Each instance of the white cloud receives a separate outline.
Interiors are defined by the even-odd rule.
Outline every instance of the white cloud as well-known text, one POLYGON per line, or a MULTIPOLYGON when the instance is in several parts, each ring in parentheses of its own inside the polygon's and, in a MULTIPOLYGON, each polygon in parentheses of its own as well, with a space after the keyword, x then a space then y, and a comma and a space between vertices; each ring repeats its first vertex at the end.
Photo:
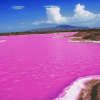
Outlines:
POLYGON ((77 4, 75 10, 74 8, 75 15, 74 13, 74 18, 75 18, 81 21, 86 21, 94 19, 96 16, 97 18, 97 15, 92 13, 88 11, 86 11, 84 10, 85 6, 83 5, 77 4))
POLYGON ((42 6, 48 8, 48 7, 53 8, 54 7, 55 8, 56 7, 60 7, 58 6, 42 6))
POLYGON ((100 14, 98 14, 99 19, 100 18, 100 14))
MULTIPOLYGON (((48 22, 53 23, 67 23, 65 24, 69 23, 79 21, 77 22, 84 21, 88 21, 92 20, 97 17, 97 15, 92 13, 88 11, 86 11, 84 10, 85 6, 83 5, 77 4, 74 10, 74 16, 72 17, 62 17, 62 15, 60 13, 60 8, 57 6, 43 6, 46 7, 47 13, 46 11, 48 19, 47 23, 50 23, 48 22)), ((98 17, 100 17, 100 14, 98 14, 98 17)))
POLYGON ((45 22, 47 23, 52 23, 54 22, 49 20, 47 21, 45 22))
POLYGON ((37 25, 40 23, 38 21, 35 22, 30 24, 37 25))
POLYGON ((100 22, 99 20, 100 18, 100 14, 95 14, 91 12, 85 10, 85 6, 83 5, 77 4, 75 7, 73 16, 68 17, 64 16, 63 17, 60 13, 60 7, 58 6, 44 6, 42 7, 46 7, 46 11, 48 20, 46 21, 37 21, 30 24, 37 25, 44 23, 46 23, 49 24, 47 23, 54 24, 66 24, 73 25, 82 26, 86 26, 93 27, 95 25, 100 25, 96 23, 100 22))
POLYGON ((38 25, 42 23, 46 23, 46 21, 36 21, 30 24, 37 25, 38 25))
POLYGON ((46 7, 47 13, 46 11, 48 19, 47 24, 48 22, 53 23, 51 22, 58 23, 63 23, 68 20, 67 19, 66 17, 62 17, 60 13, 60 8, 57 6, 43 6, 46 7))
POLYGON ((76 23, 77 25, 92 26, 99 21, 100 15, 100 14, 95 14, 91 12, 85 10, 85 6, 83 5, 77 4, 75 7, 74 11, 74 15, 70 17, 65 17, 64 15, 63 18, 61 14, 60 13, 60 7, 58 6, 43 6, 46 7, 46 11, 48 20, 44 22, 47 23, 52 23, 63 24, 67 24, 76 23))
POLYGON ((8 29, 12 29, 10 26, 8 29))
POLYGON ((13 6, 10 8, 17 9, 23 9, 25 7, 23 6, 13 6))
POLYGON ((33 23, 30 24, 37 25, 39 24, 39 21, 37 21, 33 23))
POLYGON ((25 23, 20 23, 23 24, 25 23))

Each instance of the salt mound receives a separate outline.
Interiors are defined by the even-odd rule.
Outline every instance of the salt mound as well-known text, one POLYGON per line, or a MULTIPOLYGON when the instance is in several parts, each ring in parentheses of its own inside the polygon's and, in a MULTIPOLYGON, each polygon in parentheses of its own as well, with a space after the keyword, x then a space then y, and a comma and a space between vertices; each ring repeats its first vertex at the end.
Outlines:
POLYGON ((5 42, 7 40, 0 40, 0 42, 5 42))
POLYGON ((100 90, 99 92, 100 88, 100 75, 94 75, 92 76, 93 75, 79 78, 76 80, 69 86, 64 89, 64 92, 61 93, 58 98, 54 99, 55 100, 96 100, 94 99, 98 98, 98 100, 100 100, 100 90))

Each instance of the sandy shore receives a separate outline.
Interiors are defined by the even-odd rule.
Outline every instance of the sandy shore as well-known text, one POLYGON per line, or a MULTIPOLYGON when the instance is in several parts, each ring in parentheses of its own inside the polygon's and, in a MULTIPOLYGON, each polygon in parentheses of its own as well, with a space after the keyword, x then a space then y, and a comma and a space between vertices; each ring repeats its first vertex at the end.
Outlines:
POLYGON ((0 42, 5 42, 7 40, 0 40, 0 42))
MULTIPOLYGON (((90 40, 82 39, 82 37, 70 37, 71 38, 68 42, 83 43, 93 43, 100 44, 100 41, 96 41, 90 40)), ((58 36, 56 37, 52 37, 55 38, 66 38, 67 37, 68 39, 69 36, 58 36)))
POLYGON ((78 38, 75 37, 73 38, 72 38, 67 42, 71 42, 82 43, 95 43, 100 44, 100 41, 96 41, 88 39, 89 40, 84 39, 83 40, 81 36, 81 38, 77 37, 78 38))
POLYGON ((95 43, 100 44, 100 41, 98 41, 86 40, 80 41, 70 40, 67 42, 71 42, 84 43, 95 43))
POLYGON ((93 43, 100 44, 100 32, 91 31, 90 33, 86 32, 79 32, 73 35, 66 36, 62 36, 52 37, 55 38, 72 38, 67 42, 71 42, 82 43, 93 43))
MULTIPOLYGON (((100 44, 100 28, 93 28, 95 29, 92 28, 90 29, 76 29, 70 30, 72 29, 67 30, 63 30, 51 31, 47 31, 33 32, 25 31, 27 32, 18 32, 4 33, 0 33, 0 36, 8 36, 17 35, 15 36, 22 35, 26 35, 41 34, 56 34, 65 33, 68 35, 66 36, 62 36, 52 37, 55 38, 72 38, 68 41, 70 42, 83 43, 96 43, 100 44), (76 34, 73 34, 74 33, 76 34)), ((6 40, 0 40, 0 42, 4 42, 6 40)))
POLYGON ((100 87, 100 75, 89 75, 91 76, 82 77, 75 80, 70 86, 66 87, 63 91, 59 96, 58 98, 54 99, 55 100, 100 100, 100 89, 99 91, 100 87))

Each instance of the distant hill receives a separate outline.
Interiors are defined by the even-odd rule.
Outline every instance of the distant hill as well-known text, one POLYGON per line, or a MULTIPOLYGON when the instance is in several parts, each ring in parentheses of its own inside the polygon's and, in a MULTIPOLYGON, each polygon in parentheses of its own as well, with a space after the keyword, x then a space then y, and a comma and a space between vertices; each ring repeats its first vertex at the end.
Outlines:
POLYGON ((52 31, 59 30, 63 30, 76 29, 88 29, 90 27, 83 27, 75 26, 65 25, 61 25, 59 26, 47 28, 34 29, 30 30, 30 32, 41 31, 52 31))

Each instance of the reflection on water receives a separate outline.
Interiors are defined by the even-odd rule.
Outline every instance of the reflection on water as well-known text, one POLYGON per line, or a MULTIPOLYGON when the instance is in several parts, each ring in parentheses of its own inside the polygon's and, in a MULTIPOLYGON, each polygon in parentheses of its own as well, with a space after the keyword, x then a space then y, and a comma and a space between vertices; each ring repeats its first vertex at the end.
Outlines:
POLYGON ((74 43, 66 42, 71 38, 54 38, 52 37, 68 35, 70 34, 63 33, 61 34, 41 34, 39 35, 11 36, 0 37, 0 40, 7 40, 4 42, 0 43, 0 100, 52 100, 55 98, 62 92, 63 88, 64 88, 77 78, 82 76, 100 74, 99 70, 100 70, 99 65, 100 67, 100 51, 99 53, 100 46, 99 44, 79 43, 74 43))

